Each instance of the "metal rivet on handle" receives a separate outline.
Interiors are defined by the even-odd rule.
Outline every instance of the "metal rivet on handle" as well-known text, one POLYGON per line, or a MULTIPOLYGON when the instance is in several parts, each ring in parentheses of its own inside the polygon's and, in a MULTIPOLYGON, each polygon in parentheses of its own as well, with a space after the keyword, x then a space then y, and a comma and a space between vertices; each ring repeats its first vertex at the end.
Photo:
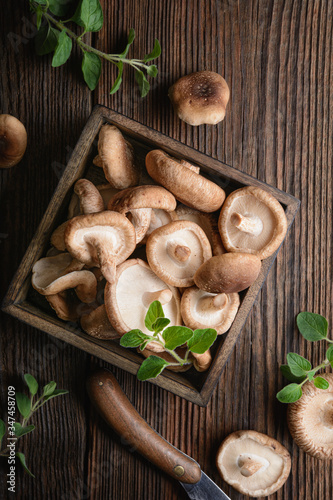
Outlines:
POLYGON ((178 465, 174 467, 173 471, 177 477, 180 477, 184 475, 185 471, 183 467, 179 465, 178 465))

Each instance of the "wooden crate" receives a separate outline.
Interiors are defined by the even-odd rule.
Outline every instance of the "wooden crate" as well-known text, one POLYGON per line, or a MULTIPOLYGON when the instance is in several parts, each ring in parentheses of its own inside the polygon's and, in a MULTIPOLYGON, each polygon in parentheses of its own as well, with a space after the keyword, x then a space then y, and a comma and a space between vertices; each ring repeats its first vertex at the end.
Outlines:
MULTIPOLYGON (((135 375, 143 359, 135 350, 127 349, 120 346, 118 341, 104 341, 96 339, 85 334, 78 325, 60 320, 52 311, 42 307, 34 297, 31 281, 31 270, 35 262, 44 256, 49 245, 50 235, 57 226, 66 219, 67 208, 74 184, 78 179, 86 176, 96 152, 97 139, 101 126, 105 123, 111 123, 117 126, 133 145, 140 164, 144 165, 144 157, 149 150, 159 148, 172 156, 185 159, 199 166, 203 174, 220 185, 228 193, 240 187, 251 185, 263 188, 276 197, 285 209, 289 230, 300 204, 298 200, 287 194, 162 134, 105 107, 96 105, 82 133, 35 235, 28 248, 20 266, 14 277, 3 303, 2 309, 17 318, 49 334, 73 345, 135 375)), ((186 373, 176 373, 166 370, 151 382, 201 406, 206 406, 208 402, 260 289, 278 252, 263 261, 261 273, 254 284, 241 295, 241 305, 237 315, 229 331, 217 339, 212 350, 213 362, 208 372, 200 374, 192 368, 186 373)))

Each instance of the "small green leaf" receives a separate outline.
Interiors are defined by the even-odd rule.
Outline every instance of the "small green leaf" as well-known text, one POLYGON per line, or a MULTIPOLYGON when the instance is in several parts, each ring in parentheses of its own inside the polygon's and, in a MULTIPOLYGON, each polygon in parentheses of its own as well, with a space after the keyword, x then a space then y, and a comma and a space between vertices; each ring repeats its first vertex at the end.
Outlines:
POLYGON ((153 378, 157 377, 169 363, 165 360, 156 356, 152 355, 146 358, 138 370, 137 377, 140 381, 144 381, 153 378))
POLYGON ((103 24, 103 12, 99 0, 81 0, 71 20, 78 24, 80 26, 84 27, 85 31, 90 32, 94 32, 98 31, 102 28, 103 24))
POLYGON ((325 390, 329 387, 329 382, 325 379, 319 376, 317 376, 317 377, 313 379, 314 386, 320 389, 325 390))
POLYGON ((285 378, 291 382, 300 383, 305 380, 306 376, 307 375, 304 375, 300 377, 296 377, 291 371, 289 366, 287 365, 281 365, 280 368, 280 370, 282 374, 285 378))
POLYGON ((193 333, 193 337, 188 340, 187 344, 190 351, 198 354, 202 354, 208 350, 215 341, 217 336, 216 330, 212 329, 196 329, 193 333))
POLYGON ((51 395, 47 396, 44 397, 44 401, 47 401, 55 397, 69 393, 69 391, 68 390, 58 389, 56 390, 54 390, 54 391, 51 395))
POLYGON ((58 67, 64 64, 68 59, 71 53, 72 47, 72 42, 71 38, 69 38, 65 32, 66 31, 62 31, 59 36, 57 44, 52 61, 52 67, 58 67))
POLYGON ((31 395, 35 395, 37 393, 38 389, 38 384, 36 380, 33 376, 29 374, 25 374, 24 377, 25 381, 27 384, 30 391, 31 395))
POLYGON ((120 54, 119 55, 120 57, 125 58, 128 53, 130 46, 133 42, 135 38, 135 31, 132 27, 129 32, 129 34, 126 47, 124 51, 120 54))
POLYGON ((41 55, 45 55, 49 53, 54 51, 57 45, 60 32, 56 29, 48 25, 41 27, 35 38, 35 49, 37 54, 41 56, 41 55))
POLYGON ((141 97, 145 97, 148 93, 150 88, 150 85, 145 76, 143 72, 139 70, 137 70, 135 74, 135 78, 138 84, 140 89, 141 97))
POLYGON ((147 69, 147 74, 152 77, 156 77, 158 73, 158 70, 156 65, 150 65, 147 69))
POLYGON ((118 68, 118 74, 116 79, 110 91, 110 94, 113 94, 117 92, 122 82, 123 64, 122 62, 118 62, 120 63, 116 63, 116 65, 118 68))
POLYGON ((140 330, 139 329, 135 329, 130 331, 123 335, 120 339, 120 345, 124 347, 127 347, 134 348, 139 346, 146 340, 152 341, 152 337, 145 334, 140 330))
POLYGON ((152 327, 155 333, 156 334, 162 331, 170 322, 171 321, 167 318, 159 318, 153 323, 152 327))
POLYGON ((161 303, 158 301, 153 301, 150 305, 146 314, 145 319, 145 325, 148 330, 153 331, 154 331, 153 325, 158 318, 163 318, 165 317, 163 309, 161 303))
POLYGON ((43 391, 43 396, 49 396, 53 394, 56 388, 56 382, 52 381, 51 382, 44 386, 43 391))
POLYGON ((5 423, 1 418, 0 421, 0 444, 6 432, 6 427, 5 423))
POLYGON ((49 0, 49 10, 55 15, 61 17, 66 15, 71 4, 72 0, 49 0))
POLYGON ((284 387, 282 390, 278 392, 276 396, 279 401, 283 403, 291 403, 296 401, 300 399, 302 395, 302 390, 300 386, 297 384, 293 383, 284 387))
POLYGON ((161 48, 158 40, 156 38, 155 40, 153 49, 150 54, 145 55, 144 60, 144 62, 148 62, 160 56, 161 52, 161 48))
POLYGON ((313 380, 315 374, 317 370, 310 370, 307 375, 307 376, 310 381, 313 380))
POLYGON ((297 325, 301 334, 306 340, 311 341, 316 341, 325 339, 327 337, 328 323, 325 317, 318 314, 307 312, 300 312, 297 317, 297 325))
POLYGON ((101 71, 101 62, 100 57, 93 53, 88 52, 84 52, 82 64, 82 70, 85 82, 86 82, 90 90, 94 90, 98 83, 100 77, 101 71))
POLYGON ((180 346, 186 343, 193 335, 193 331, 187 327, 179 326, 173 326, 166 328, 163 332, 162 336, 165 341, 165 348, 170 350, 174 350, 175 348, 180 346))
POLYGON ((36 24, 37 30, 39 30, 41 26, 42 17, 43 13, 42 7, 39 5, 38 4, 36 11, 36 24))
POLYGON ((332 345, 327 349, 326 353, 326 357, 330 363, 333 369, 333 345, 332 345))
POLYGON ((14 425, 14 431, 16 436, 19 437, 20 437, 31 432, 35 429, 35 427, 34 425, 30 425, 25 427, 22 427, 20 423, 16 422, 12 425, 14 425))
POLYGON ((16 392, 16 400, 18 409, 21 415, 25 418, 29 416, 31 408, 31 402, 29 398, 26 395, 19 392, 16 392))
POLYGON ((143 351, 148 345, 150 341, 146 341, 140 345, 140 350, 143 351))
POLYGON ((296 353, 288 353, 287 356, 287 361, 291 371, 295 376, 300 377, 301 377, 308 374, 306 373, 311 370, 312 367, 310 362, 306 359, 296 353))
POLYGON ((25 455, 24 454, 20 452, 16 452, 16 454, 15 454, 19 459, 24 469, 31 477, 35 478, 35 477, 27 467, 25 459, 25 455))

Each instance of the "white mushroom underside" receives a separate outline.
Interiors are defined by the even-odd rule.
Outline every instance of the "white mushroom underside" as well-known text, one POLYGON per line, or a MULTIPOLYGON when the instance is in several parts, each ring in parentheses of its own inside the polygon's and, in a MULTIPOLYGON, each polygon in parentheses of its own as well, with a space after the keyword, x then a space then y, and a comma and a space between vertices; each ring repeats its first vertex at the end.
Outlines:
POLYGON ((278 481, 282 473, 284 465, 283 459, 271 449, 248 437, 244 436, 226 446, 219 458, 219 464, 229 484, 233 485, 241 483, 247 489, 252 492, 256 492, 256 496, 262 496, 264 490, 278 481), (264 466, 252 475, 248 477, 243 476, 240 471, 239 459, 245 456, 249 456, 261 461, 264 466))
POLYGON ((195 294, 192 294, 191 299, 191 308, 192 316, 194 320, 203 324, 207 327, 212 327, 224 322, 229 312, 228 306, 221 310, 216 309, 215 311, 211 308, 207 310, 203 310, 201 306, 201 302, 206 298, 210 297, 214 297, 217 295, 198 289, 195 294))
MULTIPOLYGON (((150 270, 140 265, 133 265, 124 270, 121 274, 118 281, 116 292, 116 298, 119 310, 122 318, 129 330, 134 329, 139 329, 149 335, 153 334, 145 326, 144 320, 149 304, 146 303, 147 292, 154 292, 167 289, 169 287, 150 270)), ((177 324, 177 306, 175 298, 173 296, 171 301, 163 305, 163 309, 166 317, 171 320, 169 327, 177 324)))
POLYGON ((183 229, 172 233, 172 236, 168 235, 161 235, 156 243, 156 262, 159 262, 164 271, 168 273, 175 278, 180 279, 193 277, 196 271, 204 261, 201 242, 195 233, 189 230, 183 229), (191 253, 187 259, 182 262, 175 259, 171 256, 171 252, 167 253, 167 249, 174 245, 175 246, 188 247, 191 253))
POLYGON ((90 262, 98 265, 99 261, 97 253, 96 242, 102 247, 111 252, 117 261, 116 257, 122 253, 126 243, 123 231, 122 229, 115 226, 100 226, 96 225, 96 226, 86 228, 78 229, 75 233, 73 246, 79 249, 81 256, 82 262, 90 262))
POLYGON ((169 212, 166 211, 161 209, 152 209, 151 219, 149 228, 146 234, 147 235, 151 234, 154 230, 167 224, 172 221, 172 218, 169 212))
POLYGON ((66 269, 70 264, 74 258, 68 253, 63 253, 51 258, 47 257, 37 261, 33 268, 33 280, 34 284, 40 288, 46 288, 50 284, 60 277, 66 274, 66 269))
POLYGON ((236 197, 228 210, 230 215, 228 218, 226 225, 226 229, 229 238, 234 246, 239 249, 245 249, 258 250, 266 246, 272 239, 276 225, 276 220, 272 211, 262 202, 252 195, 248 194, 247 195, 236 197), (246 217, 259 217, 263 223, 263 228, 260 234, 256 236, 238 229, 231 221, 231 217, 234 213, 238 213, 246 217))
POLYGON ((309 439, 315 443, 317 447, 330 445, 333 446, 333 394, 323 392, 322 394, 318 394, 308 402, 302 413, 301 427, 305 429, 309 439))
POLYGON ((205 233, 211 245, 212 247, 213 245, 212 234, 212 228, 206 216, 199 213, 192 213, 188 211, 182 212, 180 209, 177 213, 179 220, 188 220, 195 223, 201 227, 205 233))

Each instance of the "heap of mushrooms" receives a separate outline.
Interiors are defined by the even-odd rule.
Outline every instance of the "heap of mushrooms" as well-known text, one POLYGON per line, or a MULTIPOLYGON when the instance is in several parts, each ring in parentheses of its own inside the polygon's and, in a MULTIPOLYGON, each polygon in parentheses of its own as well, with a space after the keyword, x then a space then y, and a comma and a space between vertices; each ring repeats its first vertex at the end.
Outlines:
MULTIPOLYGON (((222 188, 202 175, 199 168, 184 159, 173 158, 161 150, 150 150, 146 156, 146 166, 149 177, 139 183, 142 173, 137 165, 133 147, 115 126, 106 124, 101 127, 98 143, 98 155, 93 162, 103 169, 107 183, 96 185, 88 179, 79 179, 73 187, 73 194, 68 211, 68 219, 53 231, 48 255, 34 264, 32 284, 37 291, 45 296, 60 318, 79 322, 86 334, 108 341, 137 328, 150 335, 143 319, 150 304, 155 300, 160 300, 171 326, 184 324, 193 329, 215 328, 219 336, 225 334, 233 324, 241 303, 240 292, 251 286, 260 274, 262 259, 272 254, 282 241, 287 226, 283 208, 269 193, 261 189, 248 187, 234 191, 227 198, 222 188)), ((208 351, 204 354, 192 356, 193 366, 199 371, 207 370, 212 361, 212 354, 208 351)), ((212 85, 209 103, 213 100, 213 88, 225 85, 215 75, 198 75, 212 85)), ((167 354, 162 346, 151 341, 143 354, 147 356, 152 352, 162 356, 167 354)), ((177 84, 171 94, 176 97, 177 84)))

